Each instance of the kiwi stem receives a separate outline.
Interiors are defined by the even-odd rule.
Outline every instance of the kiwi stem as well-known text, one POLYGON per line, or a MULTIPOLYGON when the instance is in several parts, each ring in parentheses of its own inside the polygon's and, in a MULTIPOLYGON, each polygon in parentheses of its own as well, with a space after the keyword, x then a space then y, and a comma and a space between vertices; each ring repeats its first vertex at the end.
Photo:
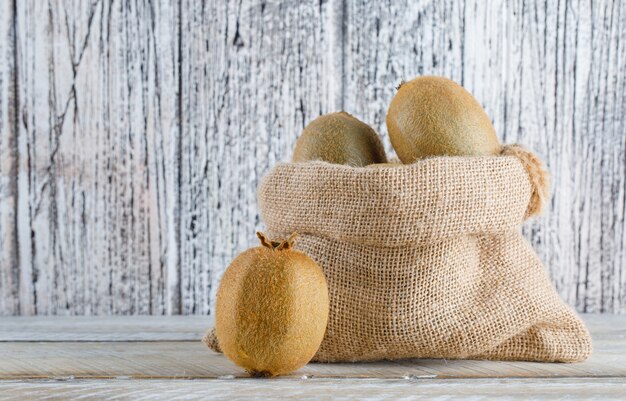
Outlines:
POLYGON ((298 235, 297 232, 292 233, 287 239, 280 241, 273 241, 269 239, 266 235, 258 231, 256 234, 260 241, 261 245, 270 249, 281 251, 283 250, 287 250, 293 247, 293 243, 296 236, 298 235))
POLYGON ((272 377, 273 375, 268 371, 263 371, 251 370, 247 370, 248 374, 252 377, 259 378, 263 378, 272 377))

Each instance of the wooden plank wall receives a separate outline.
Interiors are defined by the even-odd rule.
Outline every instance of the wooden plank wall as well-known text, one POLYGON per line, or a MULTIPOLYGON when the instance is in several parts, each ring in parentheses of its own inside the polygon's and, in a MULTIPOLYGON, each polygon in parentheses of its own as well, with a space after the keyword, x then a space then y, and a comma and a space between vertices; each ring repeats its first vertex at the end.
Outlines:
POLYGON ((483 103, 504 143, 522 142, 542 155, 553 175, 551 211, 523 229, 549 270, 560 295, 580 311, 626 313, 626 235, 624 215, 626 200, 626 4, 619 0, 545 2, 537 0, 455 1, 294 0, 144 1, 15 0, 2 2, 0 14, 0 315, 65 314, 211 314, 218 282, 232 256, 255 243, 254 230, 263 228, 256 211, 255 190, 259 179, 277 161, 288 158, 301 128, 317 115, 344 108, 379 130, 390 152, 384 121, 386 109, 399 81, 423 74, 444 74, 461 83, 483 103))
POLYGON ((7 1, 0 3, 0 315, 13 315, 19 313, 19 279, 16 228, 17 188, 17 148, 15 130, 17 121, 16 104, 16 80, 17 82, 15 59, 15 26, 14 3, 7 1))
POLYGON ((16 1, 17 61, 18 88, 17 101, 19 121, 15 130, 18 146, 17 234, 19 275, 19 313, 24 314, 125 314, 174 313, 179 311, 177 219, 179 139, 179 33, 178 4, 137 2, 37 1, 16 1))

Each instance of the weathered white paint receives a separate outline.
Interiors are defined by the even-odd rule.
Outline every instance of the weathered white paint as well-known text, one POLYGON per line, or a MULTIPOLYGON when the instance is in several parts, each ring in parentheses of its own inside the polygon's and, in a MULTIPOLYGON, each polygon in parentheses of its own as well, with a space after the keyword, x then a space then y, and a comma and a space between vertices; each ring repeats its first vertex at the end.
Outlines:
POLYGON ((301 128, 317 115, 344 108, 378 129, 391 152, 384 122, 387 106, 399 81, 421 74, 444 74, 464 84, 484 105, 504 143, 522 142, 543 156, 553 174, 553 197, 549 213, 528 225, 524 230, 548 268, 560 294, 580 311, 626 313, 626 151, 626 8, 620 0, 515 1, 409 1, 337 0, 215 1, 34 1, 3 1, 0 12, 0 314, 211 314, 217 285, 226 266, 237 253, 255 244, 254 231, 261 228, 254 199, 259 178, 277 161, 288 158, 301 128))
POLYGON ((307 401, 333 400, 340 401, 354 400, 381 401, 413 400, 448 401, 461 399, 469 401, 496 400, 500 401, 533 400, 539 401, 572 400, 592 400, 621 401, 626 390, 626 382, 621 378, 577 379, 549 378, 527 379, 483 379, 459 380, 402 379, 398 380, 362 379, 325 379, 305 378, 301 379, 189 380, 122 380, 76 380, 72 379, 49 381, 9 381, 0 383, 0 400, 31 399, 61 400, 74 399, 157 400, 260 400, 273 399, 307 401))
POLYGON ((0 318, 0 399, 73 399, 78 398, 135 399, 284 399, 403 399, 530 399, 623 399, 626 389, 625 343, 626 316, 608 315, 583 315, 595 342, 594 354, 587 362, 571 364, 462 360, 412 359, 358 363, 311 363, 285 376, 271 379, 252 379, 223 355, 212 352, 199 342, 202 316, 26 317, 0 318), (26 335, 15 342, 10 338, 20 332, 26 335))
POLYGON ((19 86, 18 106, 21 119, 17 131, 19 147, 18 233, 20 277, 20 313, 25 314, 158 314, 179 312, 177 223, 179 118, 178 111, 178 5, 165 2, 152 4, 141 2, 59 2, 20 1, 17 5, 17 58, 19 86))
MULTIPOLYGON (((193 341, 198 343, 212 324, 209 317, 201 315, 187 316, 178 315, 174 316, 157 316, 151 315, 133 316, 107 315, 102 316, 13 316, 0 318, 0 342, 82 342, 87 341, 96 342, 133 341, 193 341)), ((607 321, 611 321, 612 315, 607 315, 607 321)), ((613 320, 619 328, 619 320, 613 320)))
MULTIPOLYGON (((222 377, 247 378, 247 373, 224 356, 208 349, 199 339, 208 326, 199 324, 204 317, 191 316, 143 317, 37 317, 0 318, 0 327, 7 325, 9 329, 0 331, 0 381, 9 379, 73 377, 78 378, 114 378, 122 376, 136 379, 149 378, 217 378, 222 377), (67 333, 68 326, 74 320, 75 333, 67 333), (20 328, 25 334, 19 340, 13 341, 20 328)), ((587 361, 575 364, 465 360, 413 359, 359 363, 310 363, 284 378, 297 378, 303 375, 318 378, 374 378, 399 379, 404 377, 445 379, 464 378, 575 377, 579 378, 616 377, 626 378, 626 349, 623 334, 626 329, 626 317, 608 315, 583 316, 594 339, 594 353, 587 361)))
POLYGON ((19 278, 17 259, 16 219, 17 191, 17 178, 16 174, 17 166, 17 155, 15 129, 17 115, 15 107, 15 85, 16 79, 15 60, 14 3, 10 1, 3 1, 0 5, 0 315, 7 314, 15 314, 19 312, 18 290, 19 286, 18 282, 19 278))

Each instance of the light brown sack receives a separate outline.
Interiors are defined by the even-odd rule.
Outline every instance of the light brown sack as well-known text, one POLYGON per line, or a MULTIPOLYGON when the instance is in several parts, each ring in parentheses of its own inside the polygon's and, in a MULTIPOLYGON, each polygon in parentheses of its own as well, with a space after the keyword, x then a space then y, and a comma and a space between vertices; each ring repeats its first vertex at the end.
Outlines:
MULTIPOLYGON (((538 212, 547 198, 547 176, 536 156, 517 146, 505 147, 502 155, 487 157, 434 157, 399 167, 357 168, 319 162, 279 164, 263 179, 258 191, 260 213, 272 236, 284 237, 295 231, 300 233, 295 248, 306 252, 323 268, 328 282, 330 298, 330 315, 325 337, 314 359, 318 361, 356 361, 405 358, 458 358, 571 362, 585 360, 591 354, 591 339, 582 321, 558 296, 536 254, 520 232, 520 226, 526 218, 538 212)), ((216 351, 219 347, 213 333, 208 332, 204 342, 216 351)))

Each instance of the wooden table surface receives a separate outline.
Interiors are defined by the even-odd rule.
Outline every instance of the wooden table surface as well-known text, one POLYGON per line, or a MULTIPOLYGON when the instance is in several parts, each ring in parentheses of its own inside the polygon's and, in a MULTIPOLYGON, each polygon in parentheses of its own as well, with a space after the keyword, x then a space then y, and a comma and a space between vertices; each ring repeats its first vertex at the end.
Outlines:
POLYGON ((158 317, 154 316, 114 317, 0 317, 0 399, 65 399, 78 398, 133 399, 262 399, 291 398, 300 400, 313 399, 491 399, 626 399, 626 316, 602 315, 583 315, 594 339, 594 353, 587 362, 575 364, 551 364, 524 362, 466 361, 444 360, 407 360, 370 363, 310 364, 289 376, 273 379, 252 379, 222 355, 212 352, 199 341, 210 324, 208 318, 192 316, 158 317))

